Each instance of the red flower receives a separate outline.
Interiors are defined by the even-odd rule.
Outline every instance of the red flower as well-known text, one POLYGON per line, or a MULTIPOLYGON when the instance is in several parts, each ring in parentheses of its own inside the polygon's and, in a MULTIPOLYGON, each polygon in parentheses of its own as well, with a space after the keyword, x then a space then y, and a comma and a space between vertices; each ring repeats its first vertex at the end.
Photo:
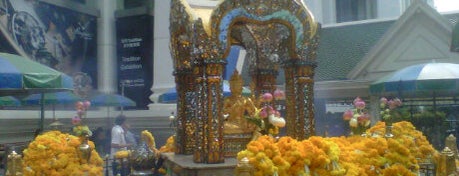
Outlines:
POLYGON ((87 109, 91 106, 91 102, 89 101, 85 101, 83 102, 83 106, 86 110, 87 109))
POLYGON ((353 116, 353 111, 351 110, 346 110, 343 115, 343 119, 346 120, 350 120, 353 116))
POLYGON ((276 100, 280 100, 285 98, 285 95, 284 91, 280 90, 281 89, 276 89, 274 92, 274 99, 276 100))

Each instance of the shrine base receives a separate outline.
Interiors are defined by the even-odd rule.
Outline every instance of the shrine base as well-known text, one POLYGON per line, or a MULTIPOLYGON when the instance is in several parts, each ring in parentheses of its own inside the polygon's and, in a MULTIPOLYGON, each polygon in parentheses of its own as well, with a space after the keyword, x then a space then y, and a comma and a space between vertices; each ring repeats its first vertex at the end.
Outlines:
POLYGON ((166 169, 168 173, 167 174, 171 176, 233 176, 235 168, 237 164, 237 158, 226 158, 224 163, 215 164, 193 163, 193 155, 176 155, 173 153, 164 153, 160 155, 164 160, 163 164, 166 169))

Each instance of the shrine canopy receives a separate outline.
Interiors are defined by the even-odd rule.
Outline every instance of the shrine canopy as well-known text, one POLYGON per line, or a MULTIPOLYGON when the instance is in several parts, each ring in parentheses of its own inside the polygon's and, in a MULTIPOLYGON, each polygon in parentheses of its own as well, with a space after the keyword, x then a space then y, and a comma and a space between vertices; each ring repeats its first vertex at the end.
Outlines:
POLYGON ((57 92, 57 91, 72 90, 73 88, 73 79, 65 74, 22 56, 4 53, 0 53, 0 95, 27 94, 34 93, 57 92))
POLYGON ((409 66, 388 75, 378 80, 370 85, 370 93, 374 95, 386 95, 384 96, 392 95, 402 97, 421 97, 444 96, 451 96, 459 93, 459 64, 445 63, 424 63, 426 64, 421 64, 409 66))

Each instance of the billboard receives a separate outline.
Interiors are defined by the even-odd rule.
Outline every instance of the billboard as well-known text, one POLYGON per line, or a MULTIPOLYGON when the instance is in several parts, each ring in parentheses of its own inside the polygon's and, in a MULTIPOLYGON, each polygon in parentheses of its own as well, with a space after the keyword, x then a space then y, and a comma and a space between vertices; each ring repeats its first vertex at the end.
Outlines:
POLYGON ((117 39, 118 74, 118 82, 120 86, 119 92, 137 103, 136 109, 147 109, 147 105, 151 103, 149 97, 152 93, 150 89, 153 82, 153 16, 147 15, 137 15, 135 16, 121 17, 116 19, 117 39))
POLYGON ((86 76, 85 81, 76 82, 76 88, 89 91, 97 85, 97 60, 96 21, 97 17, 86 14, 62 7, 40 1, 32 0, 0 0, 0 28, 4 35, 14 47, 19 55, 25 55, 32 59, 71 76, 86 76))

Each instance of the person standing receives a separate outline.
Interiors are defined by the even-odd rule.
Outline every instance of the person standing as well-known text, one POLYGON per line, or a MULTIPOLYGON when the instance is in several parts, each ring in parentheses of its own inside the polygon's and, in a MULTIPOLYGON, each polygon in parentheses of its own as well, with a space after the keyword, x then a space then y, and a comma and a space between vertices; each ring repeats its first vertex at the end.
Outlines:
POLYGON ((130 130, 130 124, 128 124, 124 129, 126 134, 125 135, 126 143, 131 145, 132 148, 136 147, 137 143, 137 139, 135 134, 130 130))
POLYGON ((133 144, 128 144, 126 141, 126 134, 125 132, 128 127, 128 125, 126 117, 122 115, 119 116, 115 118, 115 125, 112 129, 111 134, 111 148, 110 157, 115 160, 112 162, 112 166, 113 174, 114 175, 120 174, 121 176, 125 176, 126 172, 124 172, 125 168, 118 168, 118 167, 121 163, 114 158, 116 157, 114 157, 116 153, 117 152, 121 150, 128 150, 126 149, 132 145, 133 144))
POLYGON ((96 151, 98 152, 100 156, 104 156, 108 153, 106 149, 106 144, 107 146, 106 139, 106 135, 105 130, 101 127, 99 127, 94 130, 93 134, 90 138, 90 140, 94 143, 96 151))

